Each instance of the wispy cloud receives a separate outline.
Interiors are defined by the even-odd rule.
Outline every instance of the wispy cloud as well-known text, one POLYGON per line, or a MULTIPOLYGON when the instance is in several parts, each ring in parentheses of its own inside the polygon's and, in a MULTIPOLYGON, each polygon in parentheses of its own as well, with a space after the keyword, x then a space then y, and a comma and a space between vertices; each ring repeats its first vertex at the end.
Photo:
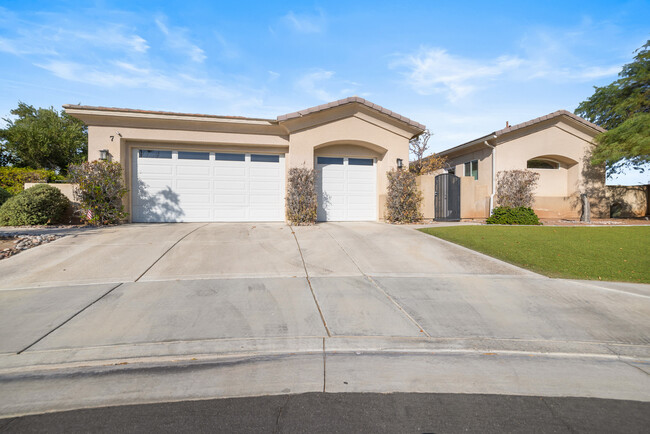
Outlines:
POLYGON ((289 25, 294 31, 301 33, 319 33, 325 30, 327 24, 327 20, 324 12, 322 9, 318 9, 316 14, 298 14, 291 11, 286 14, 283 18, 283 21, 289 25))
POLYGON ((337 79, 335 72, 321 69, 318 69, 304 74, 296 80, 295 88, 300 92, 323 102, 330 102, 348 96, 355 94, 360 85, 353 81, 337 79))
POLYGON ((391 64, 391 68, 402 69, 407 83, 417 92, 424 95, 429 95, 435 93, 445 93, 449 100, 453 101, 466 96, 475 90, 479 84, 479 80, 496 77, 521 66, 522 60, 516 57, 502 56, 496 59, 481 61, 452 55, 442 48, 433 48, 423 47, 414 53, 400 56, 391 64))
POLYGON ((218 99, 231 99, 237 96, 238 92, 210 80, 185 74, 171 74, 121 61, 115 61, 108 67, 103 67, 71 61, 52 61, 35 65, 50 72, 59 78, 70 81, 108 88, 146 88, 164 91, 169 91, 186 95, 203 95, 218 99))
POLYGON ((203 49, 202 49, 190 41, 187 35, 188 30, 180 27, 171 27, 166 24, 166 19, 164 16, 160 16, 155 19, 155 22, 160 31, 165 35, 167 43, 170 47, 179 53, 187 55, 193 62, 202 63, 207 57, 203 49))
POLYGON ((317 98, 322 101, 330 101, 335 99, 323 86, 336 74, 332 71, 328 71, 320 70, 319 71, 311 72, 304 75, 296 82, 296 87, 303 92, 309 95, 317 98))
POLYGON ((391 68, 401 71, 406 84, 419 94, 426 95, 441 93, 452 103, 464 98, 481 89, 487 87, 500 80, 523 82, 540 79, 555 81, 582 82, 616 75, 620 70, 620 66, 602 66, 586 65, 574 56, 570 55, 565 47, 553 40, 546 37, 548 44, 546 51, 540 50, 536 51, 534 56, 509 55, 505 54, 491 59, 468 58, 451 54, 446 49, 435 47, 422 47, 416 52, 397 55, 395 60, 390 63, 391 68))

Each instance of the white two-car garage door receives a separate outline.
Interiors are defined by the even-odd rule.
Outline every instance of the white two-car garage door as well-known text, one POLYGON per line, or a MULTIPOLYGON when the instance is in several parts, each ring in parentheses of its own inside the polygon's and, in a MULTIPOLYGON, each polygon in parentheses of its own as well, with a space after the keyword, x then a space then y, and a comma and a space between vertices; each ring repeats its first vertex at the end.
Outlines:
POLYGON ((133 160, 132 218, 134 222, 157 222, 280 221, 284 221, 284 155, 240 153, 196 152, 169 150, 133 150, 133 160))
POLYGON ((373 221, 377 219, 376 188, 376 164, 374 158, 321 157, 317 157, 316 165, 317 173, 318 211, 317 216, 319 221, 373 221))

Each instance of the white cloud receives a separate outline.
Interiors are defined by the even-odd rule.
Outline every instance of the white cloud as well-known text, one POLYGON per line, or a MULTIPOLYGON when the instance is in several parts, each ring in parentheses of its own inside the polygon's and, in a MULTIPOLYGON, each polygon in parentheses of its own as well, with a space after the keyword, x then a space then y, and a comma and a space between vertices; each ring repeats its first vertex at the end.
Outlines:
POLYGON ((320 33, 326 28, 327 22, 324 12, 320 9, 318 9, 318 14, 297 14, 291 11, 283 17, 283 21, 287 23, 292 29, 300 33, 320 33))
POLYGON ((176 27, 171 27, 167 26, 165 17, 161 16, 155 19, 155 22, 160 31, 166 36, 167 43, 171 48, 180 53, 185 54, 194 62, 201 63, 207 58, 203 49, 192 43, 187 36, 187 29, 176 27))
POLYGON ((452 55, 442 48, 421 48, 417 53, 399 56, 397 60, 390 65, 394 68, 406 68, 404 74, 409 85, 417 92, 424 95, 443 92, 450 101, 455 101, 472 93, 480 84, 480 79, 490 79, 501 75, 508 71, 516 69, 522 65, 523 61, 516 57, 502 56, 492 60, 479 61, 452 55))
POLYGON ((333 77, 335 73, 331 71, 324 71, 322 70, 309 73, 306 74, 297 81, 296 85, 298 89, 308 94, 317 98, 322 101, 331 101, 335 99, 328 91, 324 89, 323 84, 333 77))
POLYGON ((199 95, 222 100, 233 99, 240 93, 210 80, 194 77, 188 74, 171 74, 121 61, 113 62, 109 65, 99 66, 69 61, 52 61, 35 65, 49 71, 56 76, 65 80, 109 88, 146 88, 195 96, 199 95))
POLYGON ((306 94, 323 102, 329 102, 356 94, 356 89, 361 86, 353 81, 341 80, 336 80, 334 71, 320 70, 316 70, 305 74, 298 79, 295 86, 298 90, 306 94))

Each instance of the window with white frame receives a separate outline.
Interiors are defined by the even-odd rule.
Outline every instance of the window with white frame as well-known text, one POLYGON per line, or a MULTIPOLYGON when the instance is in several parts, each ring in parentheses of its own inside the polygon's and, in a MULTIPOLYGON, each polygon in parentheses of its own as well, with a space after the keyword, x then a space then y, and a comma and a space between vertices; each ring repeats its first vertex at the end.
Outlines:
POLYGON ((478 160, 472 160, 474 161, 466 162, 464 165, 464 176, 472 176, 476 181, 478 178, 478 160))

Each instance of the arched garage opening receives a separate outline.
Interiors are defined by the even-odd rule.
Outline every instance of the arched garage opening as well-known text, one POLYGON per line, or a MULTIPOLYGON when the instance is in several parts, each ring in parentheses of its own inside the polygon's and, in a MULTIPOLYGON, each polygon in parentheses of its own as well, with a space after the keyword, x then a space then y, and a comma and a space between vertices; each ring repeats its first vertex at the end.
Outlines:
POLYGON ((318 201, 318 221, 377 221, 377 205, 378 163, 386 153, 386 149, 380 146, 365 142, 335 142, 314 147, 314 167, 316 172, 318 201))

